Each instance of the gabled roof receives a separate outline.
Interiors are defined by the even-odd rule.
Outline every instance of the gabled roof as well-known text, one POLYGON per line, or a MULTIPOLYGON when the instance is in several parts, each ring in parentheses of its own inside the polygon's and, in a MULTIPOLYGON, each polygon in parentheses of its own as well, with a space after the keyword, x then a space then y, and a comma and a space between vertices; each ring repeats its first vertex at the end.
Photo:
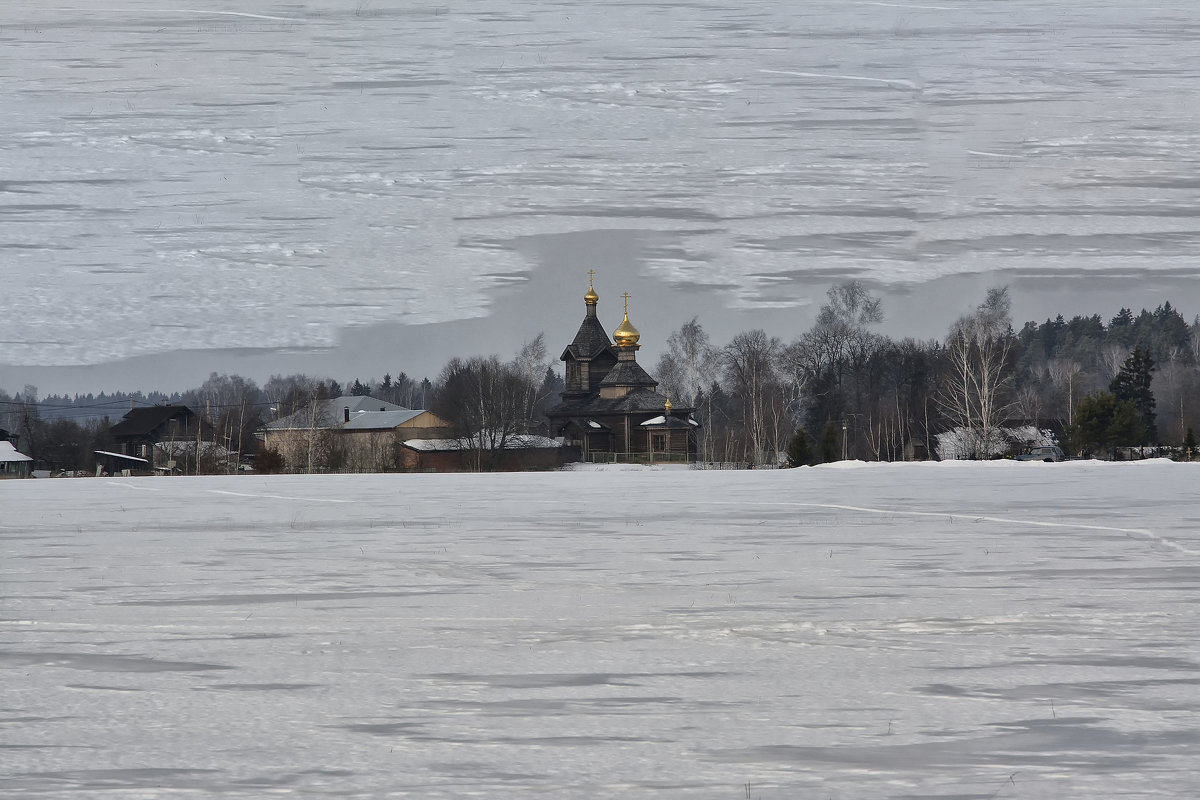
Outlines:
MULTIPOLYGON (((334 428, 343 426, 345 409, 349 408, 352 418, 357 412, 404 411, 412 411, 401 406, 368 396, 341 396, 323 401, 316 418, 316 428, 334 428)), ((290 415, 268 423, 264 427, 269 430, 285 430, 308 429, 312 427, 314 422, 308 410, 303 409, 290 415)))
POLYGON ((350 421, 342 425, 342 430, 378 430, 393 429, 426 413, 424 410, 403 409, 405 410, 381 411, 360 411, 352 413, 350 421))
POLYGON ((114 437, 137 436, 148 435, 161 425, 171 419, 181 415, 187 418, 196 416, 194 412, 186 406, 178 405, 159 405, 149 407, 135 408, 126 413, 121 421, 112 426, 110 432, 114 437))
POLYGON ((24 462, 34 460, 29 456, 17 451, 10 441, 5 440, 0 442, 0 462, 24 462))
POLYGON ((563 352, 560 360, 567 360, 568 355, 577 359, 589 359, 612 347, 612 342, 596 316, 587 315, 584 319, 574 339, 563 352))

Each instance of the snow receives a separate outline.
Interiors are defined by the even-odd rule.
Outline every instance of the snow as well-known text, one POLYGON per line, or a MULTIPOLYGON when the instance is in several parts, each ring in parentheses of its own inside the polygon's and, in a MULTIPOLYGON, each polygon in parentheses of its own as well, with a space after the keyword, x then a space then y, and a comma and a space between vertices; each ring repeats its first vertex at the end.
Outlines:
MULTIPOLYGON (((404 441, 404 446, 420 451, 444 451, 473 449, 473 441, 468 439, 444 438, 412 439, 404 441)), ((562 440, 536 435, 520 434, 513 434, 504 439, 503 449, 532 449, 557 448, 562 446, 562 440)))
MULTIPOLYGON (((964 428, 958 428, 938 434, 936 449, 940 459, 970 459, 974 450, 979 448, 981 457, 998 456, 1014 450, 1020 452, 1029 447, 1058 445, 1057 441, 1050 431, 1030 425, 997 428, 993 430, 990 442, 979 442, 976 448, 971 432, 964 428)), ((975 437, 981 436, 976 432, 975 437)))
POLYGON ((182 798, 222 796, 668 798, 1195 797, 1197 792, 1200 541, 1194 497, 1200 465, 1157 461, 1132 464, 972 462, 887 465, 860 463, 779 471, 595 470, 530 474, 169 477, 0 482, 4 768, 0 781, 3 796, 182 798))
POLYGON ((0 462, 15 462, 32 461, 31 457, 16 450, 15 446, 10 441, 4 440, 0 440, 0 462))
POLYGON ((641 423, 642 426, 659 425, 666 423, 666 417, 661 415, 647 420, 641 423))

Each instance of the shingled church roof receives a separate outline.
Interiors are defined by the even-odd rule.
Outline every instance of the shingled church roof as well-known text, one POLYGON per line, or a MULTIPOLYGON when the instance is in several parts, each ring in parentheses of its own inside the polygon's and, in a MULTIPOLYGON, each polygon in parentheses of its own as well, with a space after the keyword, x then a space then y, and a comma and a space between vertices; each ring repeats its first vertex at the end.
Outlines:
POLYGON ((588 359, 594 357, 605 350, 611 348, 611 340, 596 316, 588 315, 584 319, 573 341, 569 344, 564 352, 563 356, 564 360, 568 353, 577 359, 588 359))
POLYGON ((645 387, 651 390, 657 388, 657 382, 635 361, 630 360, 626 361, 619 361, 600 382, 600 386, 620 386, 645 387))

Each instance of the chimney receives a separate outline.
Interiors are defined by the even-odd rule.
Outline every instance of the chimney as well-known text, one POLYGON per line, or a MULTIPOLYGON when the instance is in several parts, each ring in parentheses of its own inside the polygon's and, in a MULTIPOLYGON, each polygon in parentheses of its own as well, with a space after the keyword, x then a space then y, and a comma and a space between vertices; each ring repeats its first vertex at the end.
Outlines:
POLYGON ((344 408, 344 422, 347 423, 350 421, 350 409, 347 405, 344 408))

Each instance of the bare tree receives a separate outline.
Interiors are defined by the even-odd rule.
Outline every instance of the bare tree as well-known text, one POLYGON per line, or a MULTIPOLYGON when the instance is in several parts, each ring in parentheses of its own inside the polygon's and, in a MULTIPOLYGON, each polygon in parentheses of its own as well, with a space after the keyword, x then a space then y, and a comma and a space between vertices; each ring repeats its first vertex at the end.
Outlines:
POLYGON ((953 424, 966 432, 971 457, 986 457, 994 451, 999 441, 997 430, 1006 418, 1008 407, 1004 395, 1011 381, 1012 369, 1010 359, 1015 340, 1011 327, 1010 304, 1007 287, 990 289, 987 297, 974 313, 961 317, 954 323, 948 336, 946 353, 949 368, 939 400, 942 409, 953 424))
POLYGON ((539 415, 539 407, 546 398, 544 389, 546 370, 550 367, 544 333, 539 332, 534 339, 523 344, 512 362, 512 366, 525 385, 524 410, 523 409, 524 423, 521 429, 521 433, 529 433, 536 423, 536 419, 539 415))
POLYGON ((494 469, 499 465, 504 450, 511 446, 514 439, 528 428, 525 399, 529 396, 529 381, 514 364, 503 362, 496 356, 466 359, 454 358, 442 369, 434 395, 433 411, 450 423, 465 457, 476 470, 494 469))
POLYGON ((1121 367, 1131 352, 1132 348, 1123 344, 1112 342, 1102 347, 1099 354, 1099 363, 1103 370, 1102 379, 1106 383, 1115 378, 1121 367))
POLYGON ((778 452, 785 426, 781 387, 778 378, 777 366, 781 345, 778 338, 768 336, 760 329, 737 334, 719 353, 720 364, 730 391, 740 402, 744 452, 747 460, 756 465, 763 463, 767 451, 778 452))
POLYGON ((871 331, 869 327, 883 321, 881 301, 873 297, 859 281, 850 281, 830 288, 813 327, 781 351, 781 363, 787 386, 789 404, 797 414, 804 409, 811 428, 817 428, 829 421, 851 416, 872 416, 871 399, 868 389, 870 364, 888 344, 887 338, 871 331))
POLYGON ((656 370, 660 388, 670 393, 679 405, 692 406, 710 381, 717 355, 711 346, 709 337, 695 316, 667 338, 667 350, 659 359, 656 370))
POLYGON ((1079 362, 1069 359, 1054 359, 1048 363, 1048 373, 1052 384, 1065 393, 1067 416, 1066 420, 1068 425, 1073 424, 1075 399, 1082 368, 1079 362))

